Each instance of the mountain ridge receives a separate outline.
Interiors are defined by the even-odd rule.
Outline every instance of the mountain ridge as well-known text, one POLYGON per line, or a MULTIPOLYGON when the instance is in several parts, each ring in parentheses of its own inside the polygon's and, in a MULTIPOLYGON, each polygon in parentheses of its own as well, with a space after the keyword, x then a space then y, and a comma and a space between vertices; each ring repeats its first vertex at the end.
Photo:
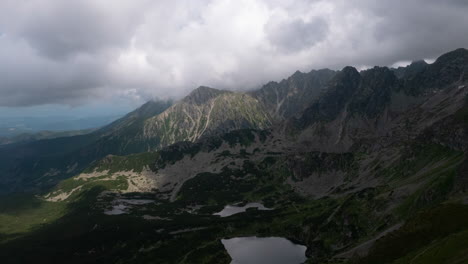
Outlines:
MULTIPOLYGON (((463 69, 467 54, 467 49, 459 49, 443 55, 434 62, 404 78, 399 78, 386 67, 377 67, 358 73, 355 68, 347 67, 337 72, 328 69, 314 70, 307 73, 296 72, 280 82, 269 82, 258 90, 246 93, 226 91, 201 86, 176 103, 149 102, 131 113, 107 126, 89 135, 0 147, 0 156, 6 157, 7 162, 0 166, 7 178, 17 174, 27 175, 34 174, 39 177, 52 172, 62 174, 58 179, 69 177, 78 170, 69 171, 71 167, 84 168, 92 161, 110 154, 123 155, 145 151, 152 151, 179 141, 195 141, 204 136, 211 136, 242 128, 264 129, 277 124, 284 127, 285 131, 293 131, 288 126, 301 130, 308 126, 311 120, 327 120, 336 118, 349 99, 353 99, 348 105, 349 111, 369 114, 368 118, 373 118, 393 104, 395 100, 409 106, 419 102, 421 97, 434 89, 415 84, 421 80, 433 80, 426 75, 434 74, 438 76, 443 73, 448 76, 446 82, 464 80, 467 71, 463 69), (350 91, 338 95, 339 76, 345 73, 355 76, 341 82, 346 85, 355 82, 350 91), (51 162, 44 158, 36 159, 45 155, 51 157, 56 154, 58 159, 69 160, 64 167, 58 169, 55 165, 61 162, 51 162), (44 170, 31 171, 33 164, 43 164, 44 170), (386 81, 391 87, 374 90, 376 87, 384 87, 386 81), (85 157, 75 161, 73 157, 85 157), (23 168, 31 168, 22 173, 23 168), (309 116, 301 121, 301 117, 309 116)), ((409 64, 408 69, 415 67, 409 64)), ((51 179, 53 184, 57 180, 51 179)))
MULTIPOLYGON (((460 49, 443 55, 434 63, 421 68, 402 75, 386 67, 376 67, 360 72, 349 66, 340 71, 308 74, 298 72, 283 82, 267 84, 260 93, 225 92, 210 88, 199 88, 186 98, 143 121, 146 130, 135 129, 140 138, 154 140, 154 144, 164 142, 159 149, 125 156, 109 155, 102 159, 89 161, 90 166, 35 197, 39 213, 26 225, 33 227, 44 224, 44 215, 56 217, 37 231, 0 246, 0 255, 21 255, 25 259, 65 259, 80 262, 83 255, 91 262, 97 259, 109 262, 212 263, 230 263, 230 259, 221 243, 222 239, 242 236, 285 237, 306 246, 307 263, 403 263, 418 259, 466 260, 468 225, 464 220, 468 212, 468 179, 466 154, 468 150, 468 87, 466 50, 460 49), (227 205, 245 204, 249 202, 261 202, 272 211, 251 210, 224 218, 214 215, 227 205), (65 210, 63 214, 53 215, 41 207, 65 210), (256 127, 242 125, 249 120, 257 120, 256 127), (299 102, 298 108, 287 108, 288 102, 299 102), (115 209, 122 210, 122 215, 112 215, 115 209), (233 122, 223 128, 225 120, 233 122), (25 248, 34 254, 23 254, 25 248), (57 257, 57 249, 65 254, 57 257), (42 241, 40 246, 33 245, 37 241, 42 241), (290 109, 299 111, 290 115, 290 109)), ((17 218, 0 214, 8 225, 19 229, 17 218)))

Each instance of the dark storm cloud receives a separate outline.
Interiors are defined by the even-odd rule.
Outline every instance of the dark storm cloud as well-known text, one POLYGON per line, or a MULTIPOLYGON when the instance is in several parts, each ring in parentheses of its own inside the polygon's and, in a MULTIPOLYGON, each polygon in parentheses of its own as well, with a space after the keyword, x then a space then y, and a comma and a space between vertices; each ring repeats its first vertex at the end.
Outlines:
POLYGON ((396 62, 435 57, 445 52, 461 47, 468 47, 468 35, 465 30, 468 25, 468 1, 460 0, 439 1, 435 0, 357 1, 337 0, 333 1, 315 0, 204 0, 198 1, 98 0, 65 1, 61 0, 2 0, 0 4, 0 106, 36 105, 49 103, 78 104, 115 96, 126 97, 132 100, 145 100, 151 97, 180 97, 195 87, 201 85, 230 89, 243 89, 257 86, 267 81, 280 79, 297 70, 307 71, 313 68, 329 67, 338 69, 348 65, 360 67, 379 65, 392 65, 396 62))
POLYGON ((285 52, 297 52, 303 49, 313 47, 318 42, 322 41, 326 36, 328 30, 328 26, 325 20, 321 18, 315 18, 309 22, 305 22, 301 19, 295 19, 291 21, 269 24, 266 29, 269 42, 285 52))
POLYGON ((74 59, 66 63, 45 59, 38 55, 25 44, 11 43, 0 37, 0 74, 1 78, 0 93, 0 106, 25 106, 43 103, 54 103, 77 104, 87 97, 95 96, 99 89, 98 89, 104 82, 104 75, 101 69, 106 65, 94 59, 74 59))
POLYGON ((126 36, 114 31, 122 30, 124 34, 125 29, 117 27, 102 14, 96 10, 86 7, 81 1, 61 1, 59 7, 55 6, 46 10, 41 10, 32 16, 28 17, 20 29, 19 34, 25 38, 31 46, 38 50, 43 55, 55 59, 61 59, 81 53, 96 53, 110 47, 121 45, 130 40, 126 36))
POLYGON ((62 59, 82 53, 88 53, 93 54, 114 47, 121 47, 127 45, 135 29, 135 25, 139 22, 138 18, 140 14, 134 9, 130 8, 123 13, 119 9, 112 13, 111 1, 105 5, 99 4, 107 1, 70 1, 49 0, 39 1, 35 0, 16 3, 12 1, 6 0, 7 4, 3 9, 4 16, 2 20, 11 34, 28 42, 30 46, 42 55, 54 59, 62 59), (9 10, 18 12, 9 13, 9 10))
POLYGON ((377 17, 382 18, 382 21, 377 24, 374 30, 374 35, 378 43, 386 43, 391 44, 391 48, 388 53, 386 60, 392 60, 405 59, 414 60, 424 58, 433 58, 445 52, 461 47, 468 47, 468 37, 465 33, 468 25, 468 1, 460 1, 456 0, 442 1, 433 0, 423 1, 408 1, 398 0, 396 1, 387 2, 371 6, 370 11, 375 13, 377 17))

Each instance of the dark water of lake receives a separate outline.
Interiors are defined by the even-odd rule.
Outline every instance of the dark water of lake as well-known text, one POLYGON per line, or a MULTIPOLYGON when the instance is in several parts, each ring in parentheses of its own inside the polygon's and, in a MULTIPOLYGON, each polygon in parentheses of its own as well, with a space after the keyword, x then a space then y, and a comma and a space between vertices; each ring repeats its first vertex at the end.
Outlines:
POLYGON ((263 204, 259 203, 249 203, 243 206, 239 206, 229 205, 225 206, 223 210, 217 213, 212 214, 214 215, 218 215, 222 217, 227 217, 236 214, 244 212, 249 208, 256 208, 259 210, 274 210, 270 208, 266 208, 263 204))
POLYGON ((269 264, 299 264, 303 263, 307 260, 305 253, 307 248, 304 246, 295 244, 285 238, 277 237, 267 237, 263 238, 257 237, 236 237, 238 238, 222 239, 221 241, 228 252, 232 259, 231 264, 260 264, 264 263, 269 264))

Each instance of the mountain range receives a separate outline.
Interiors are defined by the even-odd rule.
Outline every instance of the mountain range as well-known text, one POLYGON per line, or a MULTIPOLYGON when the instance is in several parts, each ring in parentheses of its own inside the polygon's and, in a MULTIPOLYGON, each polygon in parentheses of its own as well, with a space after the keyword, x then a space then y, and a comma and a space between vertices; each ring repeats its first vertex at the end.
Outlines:
POLYGON ((175 103, 168 101, 150 101, 122 118, 92 133, 70 137, 64 137, 0 146, 0 157, 5 161, 0 164, 0 192, 9 192, 28 189, 33 190, 48 188, 86 168, 91 162, 109 155, 124 155, 148 151, 153 151, 180 141, 195 141, 204 136, 216 135, 238 129, 250 128, 255 129, 267 129, 274 123, 283 121, 306 108, 308 102, 316 98, 335 72, 330 70, 319 70, 305 74, 297 72, 289 78, 278 83, 270 82, 259 90, 249 93, 223 91, 207 87, 199 87, 181 100, 175 103))
POLYGON ((7 263, 29 262, 106 263, 229 263, 231 259, 220 239, 241 236, 281 236, 306 246, 307 263, 466 263, 468 259, 468 163, 465 156, 468 146, 468 49, 458 49, 440 56, 432 65, 419 60, 399 69, 376 67, 361 71, 349 66, 337 71, 325 69, 304 73, 298 72, 279 82, 270 82, 255 91, 245 92, 225 91, 201 86, 179 101, 151 101, 111 124, 88 134, 0 145, 0 257, 7 263), (273 210, 250 210, 224 219, 213 214, 227 205, 260 202, 273 210), (108 211, 116 208, 122 212, 114 215, 108 211))

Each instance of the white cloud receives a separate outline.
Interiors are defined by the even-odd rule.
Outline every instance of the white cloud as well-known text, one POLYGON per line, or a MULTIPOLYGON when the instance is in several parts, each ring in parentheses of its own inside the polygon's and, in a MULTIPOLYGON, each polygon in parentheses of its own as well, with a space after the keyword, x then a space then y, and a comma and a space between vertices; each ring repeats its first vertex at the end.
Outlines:
POLYGON ((144 100, 154 97, 181 97, 198 86, 203 85, 226 89, 245 89, 255 87, 270 80, 278 80, 294 72, 326 67, 338 69, 348 65, 364 68, 374 65, 391 65, 397 62, 434 57, 452 49, 468 46, 468 35, 464 33, 468 20, 466 16, 468 5, 461 1, 446 1, 424 0, 380 2, 369 0, 354 1, 338 0, 333 1, 315 0, 185 0, 177 1, 123 0, 119 1, 103 0, 64 1, 60 0, 31 0, 27 1, 3 0, 0 4, 0 75, 0 105, 29 105, 50 103, 77 104, 93 100, 111 100, 115 95, 126 96, 131 100, 144 100))
POLYGON ((401 67, 405 67, 411 64, 411 61, 405 60, 401 61, 398 61, 392 64, 390 67, 395 68, 401 67))

